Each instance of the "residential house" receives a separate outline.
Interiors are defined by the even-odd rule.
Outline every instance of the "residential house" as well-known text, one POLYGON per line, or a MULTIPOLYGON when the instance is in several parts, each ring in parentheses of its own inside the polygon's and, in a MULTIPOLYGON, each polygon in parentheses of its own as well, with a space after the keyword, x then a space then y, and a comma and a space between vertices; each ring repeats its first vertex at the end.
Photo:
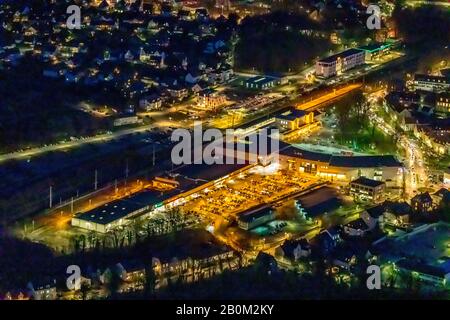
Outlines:
POLYGON ((169 279, 178 279, 182 281, 189 282, 197 281, 201 278, 206 278, 219 273, 224 269, 238 267, 235 261, 237 258, 233 251, 227 248, 208 245, 194 251, 186 252, 180 248, 180 252, 178 252, 179 258, 174 256, 166 255, 152 258, 152 265, 157 281, 156 287, 159 288, 166 286, 169 279))
POLYGON ((361 213, 360 216, 368 227, 368 231, 371 231, 375 229, 379 222, 380 217, 383 215, 385 209, 384 204, 381 204, 376 206, 368 208, 361 213))
POLYGON ((188 96, 188 91, 186 88, 176 85, 174 85, 167 88, 167 91, 171 97, 181 100, 186 97, 188 96))
POLYGON ((433 194, 431 196, 433 200, 433 201, 437 206, 448 205, 450 204, 450 192, 449 190, 445 188, 441 188, 441 189, 437 191, 433 194))
POLYGON ((350 222, 343 226, 344 230, 345 233, 350 236, 356 236, 361 237, 365 235, 365 233, 369 231, 369 227, 368 226, 365 222, 363 218, 359 218, 355 220, 350 222))
POLYGON ((402 227, 408 226, 410 223, 410 216, 412 212, 412 208, 408 203, 404 202, 398 202, 384 201, 384 211, 382 216, 380 216, 380 226, 385 227, 385 226, 402 227))
POLYGON ((142 290, 145 284, 146 274, 145 266, 141 262, 131 261, 125 261, 117 264, 116 263, 115 270, 123 282, 121 287, 121 291, 131 291, 142 290))
POLYGON ((306 257, 310 256, 311 252, 311 246, 305 238, 300 240, 286 240, 281 246, 276 249, 276 255, 284 258, 290 261, 295 262, 302 258, 302 257, 306 257))
POLYGON ((329 255, 336 247, 342 240, 338 227, 333 227, 327 229, 323 231, 318 235, 314 238, 313 242, 320 255, 325 256, 329 255))
POLYGON ((162 100, 161 96, 155 94, 151 94, 153 95, 145 96, 139 100, 139 107, 144 110, 147 111, 157 110, 161 109, 162 105, 162 100))
POLYGON ((411 205, 415 213, 417 213, 424 214, 433 210, 434 209, 433 202, 432 198, 428 192, 424 192, 415 196, 411 199, 411 205))
POLYGON ((20 290, 12 290, 8 291, 2 296, 0 296, 0 300, 29 300, 30 298, 30 297, 27 292, 27 290, 22 290, 18 289, 20 290))
POLYGON ((125 261, 116 264, 116 270, 118 274, 123 281, 130 282, 140 282, 144 280, 145 278, 145 267, 142 263, 134 261, 125 261))
POLYGON ((332 254, 332 264, 340 268, 348 271, 352 271, 355 266, 361 259, 368 260, 372 258, 372 254, 362 245, 351 243, 353 244, 348 244, 342 245, 336 248, 332 254))
POLYGON ((450 93, 440 93, 442 94, 438 94, 436 98, 436 111, 441 114, 446 115, 450 113, 450 93))
POLYGON ((30 297, 34 300, 56 300, 57 296, 56 281, 55 279, 50 279, 52 280, 48 280, 30 281, 27 285, 28 293, 30 297))
POLYGON ((431 124, 416 126, 414 131, 414 135, 426 145, 438 154, 442 156, 446 155, 450 155, 450 125, 443 123, 441 124, 437 123, 432 125, 431 124))

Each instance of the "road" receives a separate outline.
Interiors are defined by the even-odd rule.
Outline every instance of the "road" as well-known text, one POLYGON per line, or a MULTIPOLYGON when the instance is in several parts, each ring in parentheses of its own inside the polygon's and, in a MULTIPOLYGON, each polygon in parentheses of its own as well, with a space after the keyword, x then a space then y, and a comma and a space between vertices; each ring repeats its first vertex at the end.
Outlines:
POLYGON ((372 93, 368 96, 368 100, 371 105, 369 112, 369 118, 377 124, 377 125, 385 134, 393 136, 399 136, 397 144, 401 149, 405 150, 406 156, 404 164, 406 168, 405 187, 405 195, 409 197, 413 196, 417 189, 423 187, 428 187, 428 178, 427 171, 424 165, 423 152, 415 140, 407 135, 405 132, 399 131, 388 123, 375 111, 381 108, 378 101, 386 95, 386 90, 381 90, 372 93))
MULTIPOLYGON (((0 154, 0 163, 5 161, 27 159, 48 152, 68 149, 78 147, 84 144, 97 143, 104 143, 131 134, 144 132, 152 129, 156 127, 176 127, 177 123, 170 118, 167 120, 160 120, 151 125, 143 126, 121 130, 108 134, 102 134, 82 139, 73 140, 45 146, 32 148, 25 150, 4 154, 0 154)), ((335 79, 329 79, 324 82, 327 86, 340 84, 363 77, 365 75, 384 67, 384 64, 367 65, 363 70, 359 69, 351 70, 345 74, 335 79)), ((335 92, 325 95, 299 106, 299 108, 306 109, 312 109, 345 94, 356 88, 357 84, 353 84, 337 90, 335 92)), ((296 77, 304 77, 306 73, 311 72, 313 67, 310 67, 297 74, 287 77, 293 79, 296 77)), ((181 108, 173 107, 161 113, 166 114, 170 112, 175 111, 181 108)), ((264 118, 267 114, 262 114, 260 118, 264 118)), ((236 73, 249 76, 251 74, 236 73)), ((315 85, 310 88, 313 89, 319 85, 315 85)))
POLYGON ((61 143, 28 149, 23 151, 19 151, 0 155, 0 163, 5 161, 12 160, 17 160, 30 158, 45 153, 54 151, 58 151, 81 146, 85 144, 103 143, 129 135, 137 133, 141 133, 155 128, 155 125, 148 125, 134 128, 126 129, 118 131, 111 133, 102 134, 82 139, 82 138, 76 140, 63 142, 61 143))

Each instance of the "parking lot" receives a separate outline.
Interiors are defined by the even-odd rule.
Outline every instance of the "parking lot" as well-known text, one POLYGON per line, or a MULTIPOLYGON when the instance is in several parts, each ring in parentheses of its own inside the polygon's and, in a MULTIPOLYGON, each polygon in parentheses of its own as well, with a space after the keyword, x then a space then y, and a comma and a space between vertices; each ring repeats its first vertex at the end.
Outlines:
POLYGON ((303 175, 299 172, 285 170, 280 168, 270 168, 270 166, 265 168, 261 167, 255 167, 244 174, 226 180, 222 183, 211 188, 205 189, 199 197, 185 204, 183 210, 188 211, 196 212, 205 217, 213 220, 220 216, 228 220, 234 218, 238 213, 263 203, 272 203, 285 196, 308 188, 318 181, 315 178, 303 175))

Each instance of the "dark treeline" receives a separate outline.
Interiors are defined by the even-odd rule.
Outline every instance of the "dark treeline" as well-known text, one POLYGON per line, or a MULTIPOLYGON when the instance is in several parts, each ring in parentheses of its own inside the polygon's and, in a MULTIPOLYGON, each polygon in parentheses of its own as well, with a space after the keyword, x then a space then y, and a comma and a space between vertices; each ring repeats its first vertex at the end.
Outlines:
POLYGON ((324 53, 331 48, 331 44, 328 39, 300 33, 301 30, 320 30, 319 26, 305 15, 299 14, 291 14, 284 12, 276 12, 271 14, 244 18, 240 26, 239 35, 239 41, 236 48, 236 67, 243 69, 250 69, 254 68, 259 71, 270 72, 282 72, 297 71, 303 67, 305 62, 309 61, 324 53))
POLYGON ((234 300, 238 299, 297 300, 348 299, 354 300, 369 299, 379 300, 386 299, 437 299, 444 298, 438 294, 430 294, 425 296, 416 290, 405 291, 389 287, 381 290, 368 290, 366 284, 367 274, 363 273, 357 275, 351 285, 337 282, 329 275, 325 273, 326 265, 318 262, 311 273, 298 274, 292 271, 273 271, 265 264, 258 261, 254 265, 233 272, 227 271, 211 279, 191 284, 172 283, 166 288, 156 293, 156 299, 207 299, 234 300))
MULTIPOLYGON (((109 124, 105 121, 91 116, 83 112, 70 107, 82 101, 88 95, 81 90, 69 91, 65 84, 42 77, 43 65, 31 56, 23 59, 22 63, 13 70, 3 71, 0 76, 0 151, 5 152, 29 146, 38 145, 52 141, 56 141, 74 136, 91 135, 101 129, 106 129, 109 124)), ((114 100, 115 95, 110 93, 107 97, 114 100)), ((90 93, 91 98, 96 98, 90 93)), ((99 101, 104 103, 109 101, 99 101)))
POLYGON ((417 8, 404 8, 397 6, 393 13, 393 17, 398 27, 400 35, 408 45, 410 44, 421 48, 430 50, 435 48, 428 46, 431 45, 437 44, 448 45, 450 42, 450 11, 446 9, 443 10, 432 6, 428 6, 417 8))

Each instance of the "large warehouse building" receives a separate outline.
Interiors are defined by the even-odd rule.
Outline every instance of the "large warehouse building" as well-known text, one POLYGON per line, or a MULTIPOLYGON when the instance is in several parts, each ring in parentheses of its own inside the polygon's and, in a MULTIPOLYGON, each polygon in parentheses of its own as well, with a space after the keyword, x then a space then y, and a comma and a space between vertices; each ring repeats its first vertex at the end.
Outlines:
POLYGON ((158 184, 165 183, 166 185, 173 180, 173 188, 168 191, 163 191, 151 190, 140 192, 129 197, 110 202, 83 213, 79 213, 72 218, 72 226, 78 227, 96 232, 105 233, 118 227, 129 224, 133 219, 145 217, 159 210, 176 205, 180 204, 192 198, 195 198, 197 193, 208 187, 213 185, 228 177, 239 174, 253 166, 246 163, 244 164, 202 165, 187 165, 179 167, 167 173, 167 177, 163 178, 158 177, 154 179, 154 184, 158 184))

